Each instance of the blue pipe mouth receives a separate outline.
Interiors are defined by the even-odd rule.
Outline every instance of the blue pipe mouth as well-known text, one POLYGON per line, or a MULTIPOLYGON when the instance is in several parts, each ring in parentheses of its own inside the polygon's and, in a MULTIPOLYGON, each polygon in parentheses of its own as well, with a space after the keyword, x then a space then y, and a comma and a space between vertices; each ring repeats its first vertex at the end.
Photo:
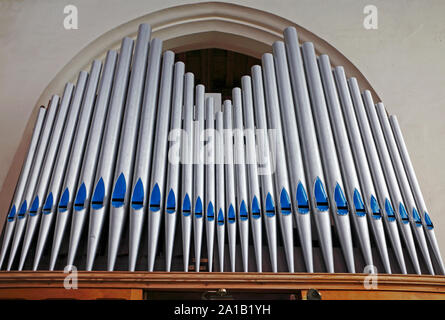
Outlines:
POLYGON ((358 190, 356 189, 355 188, 353 197, 356 213, 356 215, 360 217, 364 217, 366 214, 366 212, 364 204, 362 200, 362 198, 358 190))
POLYGON ((396 219, 394 210, 389 200, 387 199, 385 199, 385 207, 386 213, 388 217, 388 220, 391 222, 395 221, 395 219, 396 219))
POLYGON ((286 216, 291 214, 291 205, 289 196, 287 191, 283 188, 281 191, 280 197, 280 201, 281 213, 286 216))
POLYGON ((114 190, 112 196, 112 200, 111 202, 113 207, 118 208, 124 206, 125 197, 126 193, 126 181, 125 177, 123 173, 121 173, 118 178, 116 182, 114 190))
POLYGON ((27 201, 25 200, 22 204, 19 211, 18 215, 18 219, 23 219, 25 217, 27 209, 27 201))
POLYGON ((271 218, 275 216, 275 206, 270 193, 268 193, 266 197, 266 208, 265 213, 266 211, 266 216, 271 218))
POLYGON ((399 210, 402 222, 402 223, 407 224, 409 223, 409 218, 406 210, 403 204, 401 203, 399 203, 399 210))
POLYGON ((191 203, 190 198, 188 194, 186 194, 183 201, 182 212, 182 214, 186 217, 190 216, 191 212, 191 203))
POLYGON ((302 183, 300 182, 299 182, 297 187, 296 198, 297 205, 297 209, 300 214, 305 214, 309 213, 309 202, 307 194, 305 189, 302 183))
POLYGON ((105 185, 102 177, 100 179, 97 184, 93 196, 91 204, 92 208, 96 210, 103 208, 104 204, 105 190, 105 185))
POLYGON ((234 208, 232 204, 230 204, 228 212, 228 221, 231 225, 232 224, 236 222, 236 216, 234 208))
POLYGON ((9 222, 14 221, 14 220, 16 213, 16 208, 15 204, 14 204, 11 209, 8 215, 7 221, 9 222))
POLYGON ((45 215, 51 214, 52 209, 53 205, 53 196, 52 192, 50 192, 47 198, 43 208, 42 211, 45 215))
POLYGON ((381 219, 382 216, 380 208, 376 199, 373 194, 372 196, 371 194, 370 204, 372 213, 372 217, 377 220, 380 219, 381 219))
POLYGON ((315 182, 314 189, 315 200, 318 210, 324 212, 324 211, 328 211, 329 207, 329 205, 326 192, 320 178, 318 177, 317 177, 315 182))
POLYGON ((210 222, 214 221, 214 208, 212 202, 209 202, 207 210, 207 220, 210 222))
POLYGON ((157 212, 160 210, 161 202, 161 193, 158 185, 157 182, 153 188, 150 199, 149 207, 151 212, 157 212))
POLYGON ((69 190, 67 187, 63 193, 58 205, 58 212, 62 213, 67 211, 68 207, 69 198, 70 196, 69 190))
POLYGON ((422 226, 422 221, 419 214, 418 213, 417 209, 415 208, 413 208, 413 218, 416 225, 418 227, 422 226))
POLYGON ((261 212, 259 202, 256 196, 255 195, 252 201, 252 217, 255 219, 259 219, 261 216, 261 212))
POLYGON ((202 201, 200 197, 198 197, 195 203, 194 214, 195 217, 199 219, 200 218, 202 218, 203 210, 203 208, 202 201))
POLYGON ((171 214, 176 212, 176 200, 175 195, 173 189, 170 189, 169 193, 167 197, 166 209, 167 213, 171 214))
POLYGON ((434 228, 434 226, 428 213, 425 211, 424 213, 424 217, 426 225, 428 230, 433 230, 434 228))
POLYGON ((38 211, 39 205, 39 198, 37 195, 33 202, 30 208, 29 215, 32 216, 36 216, 38 211))
POLYGON ((145 193, 143 184, 141 178, 139 178, 134 188, 131 203, 132 208, 137 211, 138 210, 142 209, 144 204, 144 195, 145 193))
POLYGON ((241 221, 245 221, 248 220, 248 211, 244 200, 243 200, 240 205, 240 212, 239 210, 240 219, 241 221))
POLYGON ((348 214, 349 210, 348 208, 348 204, 344 194, 339 184, 337 183, 334 194, 335 202, 336 200, 337 212, 338 214, 343 216, 348 214))
POLYGON ((74 203, 74 207, 75 211, 79 211, 83 210, 85 206, 86 194, 86 188, 85 183, 82 183, 77 193, 74 203))
POLYGON ((224 214, 221 208, 218 213, 217 223, 219 226, 223 226, 224 224, 224 214))

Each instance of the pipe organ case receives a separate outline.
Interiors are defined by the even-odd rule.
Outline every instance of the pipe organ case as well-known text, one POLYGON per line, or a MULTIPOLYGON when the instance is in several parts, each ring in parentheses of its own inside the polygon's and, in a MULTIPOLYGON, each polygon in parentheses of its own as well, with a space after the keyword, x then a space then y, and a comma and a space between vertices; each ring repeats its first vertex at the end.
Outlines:
POLYGON ((118 270, 239 272, 368 272, 364 267, 371 266, 381 273, 445 274, 435 234, 435 228, 421 192, 396 116, 389 117, 382 102, 375 104, 368 88, 359 88, 354 78, 348 78, 341 66, 332 66, 327 55, 316 56, 312 42, 300 45, 295 27, 284 29, 284 40, 273 43, 272 52, 263 54, 262 65, 252 66, 251 74, 241 77, 241 88, 233 88, 232 99, 217 107, 214 98, 205 98, 206 88, 197 82, 182 61, 176 63, 173 51, 162 52, 162 41, 151 38, 151 26, 141 24, 135 40, 124 37, 119 52, 109 51, 104 62, 93 61, 89 73, 81 71, 75 85, 68 82, 61 97, 54 95, 46 108, 40 108, 29 147, 6 219, 0 250, 0 268, 4 270, 59 270, 74 266, 81 270, 118 270))

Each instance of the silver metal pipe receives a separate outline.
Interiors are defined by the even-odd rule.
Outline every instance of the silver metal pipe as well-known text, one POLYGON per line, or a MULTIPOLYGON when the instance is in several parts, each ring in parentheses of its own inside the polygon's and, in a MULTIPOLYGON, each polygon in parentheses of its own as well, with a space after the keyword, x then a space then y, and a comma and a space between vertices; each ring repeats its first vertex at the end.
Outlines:
POLYGON ((334 267, 331 228, 329 212, 329 204, 324 185, 324 177, 318 144, 307 86, 305 76, 305 72, 301 55, 296 29, 292 26, 284 30, 285 43, 291 78, 292 90, 293 95, 296 106, 297 122, 302 144, 302 149, 303 157, 307 179, 309 186, 308 191, 310 202, 310 207, 314 215, 322 252, 327 272, 334 273, 334 267))
POLYGON ((283 131, 281 126, 280 111, 274 63, 272 54, 267 53, 262 56, 263 73, 264 89, 265 87, 266 108, 268 119, 268 128, 274 131, 273 137, 269 142, 272 147, 272 160, 275 166, 275 170, 274 174, 275 180, 275 193, 279 198, 278 214, 283 240, 285 254, 289 272, 294 272, 294 257, 293 234, 292 203, 289 194, 290 188, 286 161, 284 156, 285 154, 283 135, 283 131))
POLYGON ((247 180, 245 164, 244 135, 243 130, 242 107, 241 92, 240 88, 235 88, 232 90, 233 108, 233 124, 234 146, 234 155, 236 190, 236 194, 238 217, 238 223, 240 235, 241 250, 242 256, 243 271, 248 273, 248 260, 249 238, 249 218, 248 205, 247 180))
POLYGON ((426 231, 427 236, 430 242, 431 247, 439 269, 438 273, 445 275, 445 269, 435 234, 434 230, 434 226, 430 219, 421 189, 416 175, 401 131, 396 116, 390 116, 390 121, 393 132, 407 176, 408 176, 408 180, 418 208, 421 210, 420 214, 423 218, 422 222, 426 231))
POLYGON ((151 41, 148 55, 148 59, 144 93, 142 105, 137 147, 134 165, 133 182, 131 191, 132 193, 130 210, 129 245, 129 271, 135 270, 144 222, 145 217, 148 211, 148 206, 149 190, 148 190, 152 160, 152 151, 154 142, 155 124, 157 113, 158 92, 160 77, 160 72, 162 49, 162 40, 155 38, 151 41))
POLYGON ((24 161, 14 193, 9 212, 7 216, 0 255, 0 270, 2 266, 10 243, 12 239, 15 225, 18 219, 17 215, 19 207, 27 185, 32 167, 33 162, 38 146, 40 136, 45 119, 46 109, 42 106, 39 110, 26 156, 24 161))
POLYGON ((148 271, 153 271, 155 262, 156 252, 159 235, 161 219, 161 214, 165 209, 164 196, 166 180, 166 169, 168 149, 168 135, 170 120, 171 101, 174 63, 174 53, 171 51, 166 51, 163 55, 162 70, 159 93, 158 110, 158 114, 156 124, 156 138, 154 142, 152 169, 150 180, 150 194, 148 218, 148 271))
POLYGON ((236 252, 236 230, 237 220, 235 188, 234 165, 233 153, 232 110, 232 104, 230 100, 225 100, 223 104, 224 140, 225 168, 225 178, 226 190, 225 196, 227 212, 227 218, 228 240, 231 272, 235 272, 236 252))
POLYGON ((300 145, 300 140, 297 125, 295 111, 295 105, 293 100, 288 65, 286 55, 285 46, 282 41, 278 41, 273 44, 273 51, 280 103, 281 119, 283 129, 284 139, 289 175, 291 197, 291 201, 300 239, 304 259, 307 272, 313 273, 312 239, 309 204, 306 189, 307 191, 306 181, 300 145))
POLYGON ((100 240, 105 218, 109 211, 110 197, 111 196, 112 180, 117 154, 122 121, 125 107, 125 99, 127 91, 133 45, 134 41, 129 38, 123 38, 116 69, 112 92, 111 95, 108 116, 102 142, 95 178, 95 184, 93 195, 91 201, 90 218, 88 234, 87 257, 86 270, 91 272, 95 259, 98 245, 100 240))
POLYGON ((176 227, 177 214, 180 207, 177 200, 179 200, 180 174, 181 138, 182 116, 184 89, 184 78, 185 66, 183 62, 176 62, 174 68, 174 75, 172 95, 171 111, 170 132, 168 136, 169 143, 168 166, 166 192, 166 197, 165 201, 166 205, 165 222, 165 241, 166 271, 170 271, 176 227))
POLYGON ((381 126, 386 142, 387 147, 392 161, 393 166, 399 186, 407 211, 408 218, 411 224, 411 228, 414 232, 417 242, 424 259, 425 263, 430 274, 434 276, 434 270, 432 265, 422 224, 409 184, 395 140, 391 128, 386 111, 382 103, 377 103, 376 108, 377 114, 379 118, 381 126))
POLYGON ((85 222, 89 215, 90 205, 90 201, 93 190, 95 174, 98 164, 101 143, 107 116, 110 96, 111 92, 117 58, 117 53, 114 51, 108 51, 104 65, 97 96, 95 103, 93 118, 89 132, 88 139, 82 162, 82 167, 78 181, 79 186, 74 189, 73 205, 67 207, 67 216, 72 212, 72 216, 67 263, 69 269, 73 266, 81 236, 83 231, 85 222))
POLYGON ((147 57, 150 40, 151 28, 148 24, 140 24, 138 30, 131 69, 125 109, 119 143, 119 150, 117 154, 116 167, 114 171, 114 189, 111 197, 108 242, 108 255, 107 270, 113 272, 124 225, 128 214, 131 190, 127 191, 127 187, 132 185, 132 177, 133 173, 134 157, 136 149, 142 99, 147 62, 147 57))
POLYGON ((302 52, 312 106, 315 124, 326 181, 327 192, 331 203, 330 210, 334 219, 347 268, 349 272, 354 273, 355 269, 353 251, 352 240, 349 217, 349 208, 347 200, 344 195, 344 189, 334 141, 322 85, 313 44, 306 41, 302 46, 302 52))
POLYGON ((216 195, 216 212, 217 216, 216 220, 217 238, 218 245, 219 269, 220 273, 224 271, 225 227, 226 222, 225 215, 226 217, 225 202, 225 192, 224 169, 224 149, 223 132, 224 128, 223 119, 223 112, 217 111, 215 116, 216 120, 215 127, 216 127, 215 146, 215 173, 216 195))
POLYGON ((260 66, 256 65, 251 68, 252 78, 252 85, 254 101, 254 108, 256 128, 256 133, 258 148, 257 158, 258 166, 258 174, 260 175, 261 189, 261 198, 264 205, 264 215, 265 225, 268 242, 272 272, 277 272, 277 238, 275 194, 272 174, 274 171, 273 164, 270 157, 270 149, 268 137, 267 122, 264 93, 262 74, 262 70, 260 66))
POLYGON ((379 206, 384 214, 386 224, 394 253, 401 271, 404 275, 407 273, 398 229, 393 207, 391 202, 387 185, 383 174, 383 170, 379 159, 377 150, 368 120, 356 78, 350 78, 348 82, 353 103, 360 130, 368 161, 372 174, 374 184, 376 191, 379 206))
POLYGON ((205 89, 203 85, 197 85, 195 93, 195 118, 193 138, 194 138, 193 149, 193 216, 194 238, 195 260, 195 271, 199 273, 202 241, 203 220, 204 202, 204 157, 203 142, 202 135, 203 137, 205 112, 204 99, 205 89))
POLYGON ((54 269, 68 220, 70 219, 74 200, 74 192, 76 189, 84 153, 92 116, 95 98, 101 70, 102 64, 99 60, 94 60, 92 64, 87 86, 84 95, 80 114, 76 131, 74 138, 72 150, 69 158, 62 190, 64 190, 57 206, 57 213, 51 253, 49 270, 54 270, 54 269))
POLYGON ((71 83, 67 83, 64 92, 49 143, 45 153, 45 157, 42 166, 38 181, 31 206, 28 210, 28 216, 27 223, 18 269, 20 272, 22 269, 30 247, 34 237, 35 231, 40 222, 43 206, 43 200, 47 192, 50 183, 50 179, 56 162, 56 154, 59 150, 60 143, 74 89, 74 85, 71 83))
POLYGON ((49 185, 47 188, 46 199, 43 206, 40 226, 33 265, 33 270, 36 271, 39 265, 40 260, 47 241, 48 235, 52 226, 57 210, 57 205, 59 201, 63 182, 72 147, 73 138, 76 132, 79 115, 81 108, 82 101, 89 74, 85 71, 81 71, 78 78, 66 119, 62 137, 57 152, 57 156, 54 157, 55 162, 49 185))
POLYGON ((207 142, 204 147, 205 178, 205 209, 206 231, 208 266, 208 271, 213 272, 213 260, 215 224, 216 194, 215 196, 215 142, 215 123, 214 100, 212 96, 205 99, 205 131, 204 138, 207 142))
POLYGON ((244 126, 244 133, 246 137, 246 165, 248 177, 248 189, 249 201, 248 201, 252 231, 252 235, 254 244, 257 270, 258 272, 262 272, 262 225, 263 215, 258 174, 255 135, 255 127, 253 103, 252 85, 250 76, 244 76, 241 78, 242 90, 242 98, 244 126))
POLYGON ((191 199, 194 199, 192 194, 193 190, 193 126, 194 88, 194 75, 191 73, 186 73, 184 83, 184 99, 183 122, 182 151, 181 155, 182 165, 181 197, 182 201, 181 210, 182 233, 183 255, 183 261, 184 271, 187 272, 189 265, 191 235, 192 217, 192 208, 191 199))
POLYGON ((28 204, 30 204, 35 191, 42 167, 44 159, 54 125, 56 115, 59 109, 58 107, 60 99, 57 95, 53 95, 50 102, 50 105, 46 114, 43 130, 41 134, 36 152, 24 194, 20 202, 21 204, 18 213, 14 235, 9 255, 8 261, 7 270, 11 270, 17 251, 21 242, 28 217, 28 204))
POLYGON ((357 120, 355 116, 352 101, 343 67, 336 67, 334 70, 334 75, 341 103, 341 107, 343 112, 344 120, 349 138, 351 151, 354 158, 358 177, 360 181, 361 191, 362 191, 364 207, 368 221, 371 226, 382 261, 386 273, 390 274, 391 270, 383 224, 382 214, 377 200, 376 193, 369 168, 363 143, 360 133, 357 120))
POLYGON ((324 89, 327 107, 338 157, 340 167, 345 187, 346 198, 348 203, 352 221, 357 232, 359 243, 364 259, 366 265, 370 266, 374 266, 371 250, 371 246, 365 208, 362 198, 362 194, 348 138, 337 92, 329 58, 327 55, 321 55, 318 60, 321 77, 324 89))
POLYGON ((413 238, 412 231, 410 227, 409 220, 397 181, 388 150, 383 134, 372 98, 370 91, 365 90, 363 93, 363 98, 365 107, 372 130, 373 135, 379 152, 380 161, 382 165, 386 180, 389 190, 390 196, 395 207, 396 217, 404 239, 407 249, 417 275, 421 273, 416 250, 413 238))

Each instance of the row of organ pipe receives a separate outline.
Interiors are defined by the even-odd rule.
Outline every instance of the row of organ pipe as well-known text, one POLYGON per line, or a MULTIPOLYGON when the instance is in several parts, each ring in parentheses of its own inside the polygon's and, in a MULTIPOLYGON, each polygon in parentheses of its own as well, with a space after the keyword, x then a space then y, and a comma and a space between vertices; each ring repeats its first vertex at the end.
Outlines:
POLYGON ((295 261, 302 258, 305 272, 314 271, 314 238, 317 242, 324 272, 335 272, 333 237, 337 237, 347 272, 363 272, 355 268, 358 257, 371 267, 378 258, 385 272, 444 274, 444 268, 431 220, 395 116, 388 116, 382 103, 375 104, 369 90, 361 93, 355 78, 347 79, 343 67, 332 67, 327 55, 316 56, 313 43, 299 44, 295 27, 284 30, 284 41, 274 42, 272 52, 262 55, 262 66, 256 65, 241 80, 241 88, 233 88, 232 99, 217 107, 212 97, 205 98, 205 86, 195 84, 193 73, 185 73, 185 63, 175 62, 174 52, 162 50, 162 41, 151 37, 150 25, 141 24, 136 39, 123 38, 119 53, 110 49, 104 62, 93 60, 90 72, 80 71, 76 85, 68 82, 61 97, 54 94, 47 107, 39 110, 28 152, 24 162, 4 228, 0 257, 0 269, 22 270, 29 258, 33 270, 39 270, 45 251, 49 254, 48 269, 53 270, 59 265, 72 267, 86 250, 85 269, 94 271, 100 245, 106 243, 106 269, 112 272, 124 240, 128 243, 126 269, 135 272, 143 247, 146 251, 145 270, 154 271, 159 251, 163 251, 164 271, 171 271, 174 247, 182 253, 182 271, 201 270, 201 257, 206 256, 207 271, 263 271, 264 261, 268 261, 269 270, 277 273, 281 256, 285 271, 295 272, 295 261), (62 256, 61 249, 65 244, 67 253, 62 256), (296 255, 296 242, 301 249, 296 255), (83 239, 87 247, 79 246, 83 239))

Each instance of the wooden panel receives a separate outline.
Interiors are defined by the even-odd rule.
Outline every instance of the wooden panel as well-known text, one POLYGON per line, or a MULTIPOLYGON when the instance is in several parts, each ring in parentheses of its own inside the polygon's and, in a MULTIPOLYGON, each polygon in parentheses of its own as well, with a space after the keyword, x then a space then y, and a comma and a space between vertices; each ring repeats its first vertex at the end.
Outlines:
POLYGON ((317 289, 322 295, 322 299, 445 299, 445 276, 390 275, 378 275, 377 283, 378 287, 372 290, 367 290, 364 286, 365 274, 315 274, 297 273, 293 274, 283 273, 213 273, 203 272, 197 273, 169 272, 78 272, 78 290, 64 290, 63 285, 64 280, 67 275, 62 272, 53 272, 41 271, 33 272, 23 271, 21 272, 0 272, 0 298, 18 298, 33 299, 39 292, 40 298, 109 299, 117 298, 122 299, 142 299, 142 290, 157 291, 202 291, 224 289, 236 291, 267 292, 275 293, 284 292, 301 292, 304 298, 308 289, 317 289))

